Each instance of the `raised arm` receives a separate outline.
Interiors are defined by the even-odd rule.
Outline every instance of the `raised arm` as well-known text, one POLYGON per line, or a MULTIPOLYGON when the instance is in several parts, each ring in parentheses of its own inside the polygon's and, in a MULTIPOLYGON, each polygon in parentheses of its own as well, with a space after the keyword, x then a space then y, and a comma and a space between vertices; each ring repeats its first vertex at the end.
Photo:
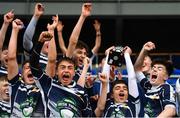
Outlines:
POLYGON ((107 84, 108 86, 108 79, 105 73, 101 73, 99 76, 99 78, 102 84, 101 94, 98 100, 97 106, 94 112, 95 112, 96 117, 98 117, 102 116, 103 110, 104 112, 107 97, 107 92, 108 88, 107 84))
POLYGON ((43 31, 40 35, 37 43, 32 52, 32 53, 30 57, 30 65, 32 73, 35 77, 40 78, 40 77, 42 73, 42 69, 40 67, 39 63, 40 53, 42 48, 45 41, 50 41, 52 38, 53 37, 52 34, 47 31, 43 31))
MULTIPOLYGON (((110 89, 109 88, 109 84, 110 70, 110 65, 108 63, 109 53, 111 53, 111 51, 116 47, 113 46, 109 48, 105 51, 106 58, 105 59, 104 65, 102 69, 102 73, 106 73, 106 75, 108 79, 107 85, 108 89, 107 87, 107 93, 108 93, 110 89)), ((102 84, 101 82, 100 89, 101 91, 102 89, 102 84)))
POLYGON ((67 50, 67 48, 66 48, 62 34, 63 29, 64 25, 63 26, 62 21, 59 21, 57 26, 58 40, 60 48, 64 56, 66 54, 67 50))
POLYGON ((58 22, 58 15, 54 16, 53 17, 53 23, 50 25, 49 23, 47 27, 48 28, 48 32, 52 34, 53 37, 52 38, 50 42, 49 41, 48 52, 49 52, 48 55, 48 62, 46 68, 46 72, 50 77, 54 77, 55 75, 56 58, 57 57, 56 46, 55 41, 54 30, 57 26, 58 22))
POLYGON ((9 44, 8 49, 8 80, 10 80, 14 78, 18 73, 18 64, 16 55, 17 49, 17 41, 19 30, 21 30, 23 27, 23 22, 21 20, 17 19, 13 21, 12 26, 12 31, 9 44))
POLYGON ((76 44, 77 44, 81 29, 84 22, 87 17, 90 16, 92 7, 92 4, 90 3, 84 3, 82 7, 82 12, 76 25, 74 28, 69 40, 68 50, 67 48, 66 56, 71 58, 76 46, 76 44))
POLYGON ((95 20, 93 25, 96 32, 96 36, 95 45, 92 50, 93 54, 97 55, 99 49, 101 45, 101 33, 100 29, 101 27, 101 23, 97 20, 95 20))
POLYGON ((138 86, 137 85, 136 76, 133 64, 132 63, 130 56, 132 53, 131 49, 127 46, 124 48, 124 56, 127 70, 128 76, 128 84, 129 94, 135 98, 137 98, 139 95, 138 86))
POLYGON ((25 59, 28 60, 29 60, 29 54, 33 47, 33 43, 32 41, 35 31, 37 23, 41 15, 43 15, 44 11, 44 6, 40 3, 38 3, 35 5, 34 12, 33 16, 28 26, 25 31, 23 38, 23 48, 24 48, 26 52, 25 53, 25 59))
POLYGON ((148 42, 144 44, 143 48, 142 48, 140 53, 137 59, 136 60, 135 64, 134 65, 135 70, 137 71, 141 71, 143 66, 143 63, 146 55, 147 57, 148 53, 148 52, 154 49, 155 49, 155 44, 151 42, 148 42))
POLYGON ((77 84, 84 88, 85 84, 86 79, 85 81, 87 73, 89 66, 89 58, 87 57, 85 57, 83 61, 84 66, 81 74, 79 80, 78 78, 77 84))
POLYGON ((14 13, 12 9, 11 11, 10 11, 4 15, 4 21, 1 28, 0 33, 0 55, 1 57, 2 49, 3 45, 6 33, 9 25, 12 21, 14 17, 14 13))

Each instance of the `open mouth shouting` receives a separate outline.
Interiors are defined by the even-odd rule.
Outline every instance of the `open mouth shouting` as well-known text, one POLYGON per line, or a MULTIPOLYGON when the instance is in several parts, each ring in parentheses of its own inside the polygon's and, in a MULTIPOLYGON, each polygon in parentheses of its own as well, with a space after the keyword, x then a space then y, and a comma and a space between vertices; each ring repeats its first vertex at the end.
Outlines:
POLYGON ((64 73, 62 77, 62 78, 64 81, 68 81, 69 80, 71 76, 70 77, 70 73, 64 73))
POLYGON ((9 96, 9 91, 7 90, 6 89, 5 93, 7 96, 8 98, 9 96))
POLYGON ((153 74, 151 77, 151 81, 154 82, 156 81, 157 77, 157 75, 153 74))
POLYGON ((28 73, 27 77, 29 81, 34 81, 32 73, 28 73))
POLYGON ((121 97, 124 97, 124 93, 119 93, 120 98, 121 97))
POLYGON ((125 94, 121 92, 119 94, 119 98, 120 100, 124 100, 125 94))
POLYGON ((83 60, 84 59, 80 58, 79 58, 78 62, 79 60, 79 65, 82 66, 83 64, 83 60))

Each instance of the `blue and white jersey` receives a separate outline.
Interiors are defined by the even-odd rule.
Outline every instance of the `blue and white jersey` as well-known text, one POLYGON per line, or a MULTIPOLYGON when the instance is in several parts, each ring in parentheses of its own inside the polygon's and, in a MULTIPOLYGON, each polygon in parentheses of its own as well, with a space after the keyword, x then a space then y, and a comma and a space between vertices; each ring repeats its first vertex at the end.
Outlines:
POLYGON ((42 101, 41 94, 39 88, 38 88, 34 85, 27 85, 22 82, 20 78, 19 73, 18 75, 13 78, 13 79, 9 81, 10 85, 11 104, 11 109, 12 107, 11 113, 12 111, 11 117, 39 117, 39 116, 43 117, 44 115, 44 111, 43 105, 41 101, 42 101))
POLYGON ((46 66, 48 62, 48 59, 47 55, 46 55, 42 53, 40 53, 40 59, 39 60, 40 66, 44 71, 46 68, 46 66))
POLYGON ((174 95, 175 93, 172 86, 168 84, 166 84, 166 83, 156 87, 152 86, 151 85, 147 79, 146 78, 142 80, 140 84, 144 88, 145 92, 145 97, 147 102, 145 106, 145 114, 149 116, 150 117, 157 117, 164 109, 166 105, 172 105, 175 109, 175 97, 174 95))
POLYGON ((2 66, 0 68, 0 76, 8 75, 6 74, 8 73, 6 68, 2 66))
POLYGON ((105 105, 104 116, 102 117, 116 117, 120 118, 127 117, 136 117, 136 104, 138 104, 139 100, 135 101, 134 102, 129 99, 130 100, 126 100, 128 101, 124 103, 114 103, 114 100, 112 99, 110 99, 106 101, 106 107, 105 105))
POLYGON ((38 79, 37 77, 37 84, 39 84, 40 88, 48 98, 47 104, 48 102, 48 107, 50 110, 50 117, 86 117, 89 115, 91 115, 91 109, 88 108, 88 98, 84 91, 84 88, 83 88, 75 83, 77 82, 73 81, 69 86, 64 86, 55 79, 50 78, 44 73, 42 73, 38 79))
POLYGON ((1 99, 0 104, 0 117, 2 118, 7 117, 5 118, 10 117, 11 110, 9 102, 3 101, 1 99))

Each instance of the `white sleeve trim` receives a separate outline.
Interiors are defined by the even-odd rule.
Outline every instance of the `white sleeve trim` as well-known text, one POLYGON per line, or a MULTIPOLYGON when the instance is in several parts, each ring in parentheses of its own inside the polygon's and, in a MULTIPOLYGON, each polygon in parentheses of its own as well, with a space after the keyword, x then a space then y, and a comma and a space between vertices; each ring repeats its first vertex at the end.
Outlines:
POLYGON ((126 65, 128 76, 128 84, 129 94, 135 98, 136 98, 140 95, 139 94, 136 78, 136 75, 134 69, 134 67, 131 60, 129 53, 124 53, 124 57, 125 59, 126 65))
POLYGON ((140 82, 143 78, 144 80, 145 76, 141 71, 137 71, 136 74, 137 80, 140 82))

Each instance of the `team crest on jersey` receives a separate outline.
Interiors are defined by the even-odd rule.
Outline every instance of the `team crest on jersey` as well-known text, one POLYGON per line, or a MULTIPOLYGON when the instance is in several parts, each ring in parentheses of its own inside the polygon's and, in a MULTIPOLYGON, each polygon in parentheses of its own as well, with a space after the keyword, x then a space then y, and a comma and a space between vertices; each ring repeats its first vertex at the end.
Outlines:
POLYGON ((24 102, 25 103, 20 104, 20 109, 21 109, 24 116, 27 117, 31 116, 34 110, 34 108, 36 104, 33 99, 32 97, 28 99, 24 102))
POLYGON ((145 111, 148 115, 149 117, 153 117, 154 115, 153 110, 149 102, 145 107, 145 111))
POLYGON ((125 118, 125 116, 123 112, 118 108, 115 108, 115 109, 112 113, 110 117, 114 117, 115 118, 116 117, 121 118, 125 118))
POLYGON ((76 115, 78 114, 74 114, 78 112, 77 108, 74 106, 77 106, 75 100, 71 98, 66 98, 64 99, 60 101, 59 100, 57 104, 57 108, 59 111, 60 117, 64 118, 68 118, 77 117, 76 115))

